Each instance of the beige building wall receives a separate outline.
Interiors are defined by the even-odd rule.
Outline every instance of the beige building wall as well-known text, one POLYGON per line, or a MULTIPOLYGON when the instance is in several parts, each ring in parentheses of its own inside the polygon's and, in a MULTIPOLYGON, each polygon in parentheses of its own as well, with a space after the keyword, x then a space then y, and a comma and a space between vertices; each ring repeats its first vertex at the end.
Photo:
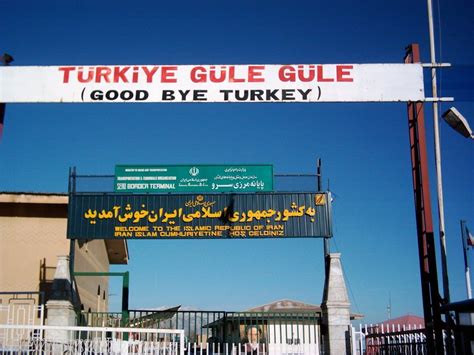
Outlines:
MULTIPOLYGON (((74 261, 74 271, 87 272, 108 272, 110 263, 127 264, 128 256, 125 241, 112 241, 97 240, 81 242, 76 241, 74 255, 70 255, 70 240, 66 238, 67 222, 67 210, 68 196, 64 194, 24 194, 0 193, 0 292, 13 292, 7 295, 0 295, 0 308, 12 303, 23 304, 40 304, 37 294, 28 295, 12 294, 15 292, 45 292, 47 301, 54 277, 58 256, 69 255, 74 261)), ((80 302, 84 311, 108 311, 108 289, 109 283, 107 275, 100 277, 76 277, 76 283, 80 302)), ((0 311, 0 324, 5 324, 5 312, 0 311)))
MULTIPOLYGON (((109 272, 109 262, 104 240, 94 240, 86 242, 76 242, 74 261, 74 271, 79 272, 109 272)), ((80 300, 85 311, 99 312, 103 312, 108 310, 108 294, 109 278, 106 276, 100 276, 90 277, 78 276, 76 280, 77 285, 80 290, 80 300)))
MULTIPOLYGON (((64 238, 66 227, 66 220, 54 218, 16 217, 1 217, 0 218, 0 292, 14 292, 48 291, 51 287, 58 255, 69 255, 69 241, 64 238)), ((35 312, 33 307, 39 305, 40 301, 37 294, 23 295, 8 294, 0 296, 0 305, 2 309, 0 313, 0 324, 13 323, 23 323, 34 319, 35 323, 40 323, 41 313, 35 312)))
POLYGON ((0 217, 0 288, 3 292, 8 291, 39 291, 41 282, 46 281, 43 277, 52 281, 58 255, 69 255, 69 241, 65 238, 66 228, 66 219, 44 218, 4 217, 0 217))

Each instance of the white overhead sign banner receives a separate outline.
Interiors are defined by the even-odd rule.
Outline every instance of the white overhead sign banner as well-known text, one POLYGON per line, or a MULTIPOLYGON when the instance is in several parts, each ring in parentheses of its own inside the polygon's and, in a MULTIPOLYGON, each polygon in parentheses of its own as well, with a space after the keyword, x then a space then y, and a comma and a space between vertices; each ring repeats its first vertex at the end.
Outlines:
POLYGON ((419 101, 424 100, 423 71, 421 64, 297 64, 293 65, 131 65, 85 66, 0 67, 0 103, 34 103, 47 102, 54 103, 107 102, 378 102, 419 101))

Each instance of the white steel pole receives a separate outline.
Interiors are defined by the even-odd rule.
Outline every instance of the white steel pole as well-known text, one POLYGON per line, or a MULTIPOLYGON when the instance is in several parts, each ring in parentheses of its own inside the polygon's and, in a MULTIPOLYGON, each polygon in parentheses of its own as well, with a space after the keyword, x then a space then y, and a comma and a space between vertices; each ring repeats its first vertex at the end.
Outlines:
POLYGON ((467 250, 468 249, 467 242, 467 238, 469 238, 465 224, 465 221, 461 221, 461 234, 463 251, 465 267, 465 278, 467 293, 467 297, 468 299, 472 299, 472 292, 470 274, 470 270, 468 261, 467 250))
POLYGON ((449 283, 447 269, 447 258, 445 232, 444 209, 444 203, 442 181, 440 144, 438 118, 439 120, 437 96, 436 63, 433 21, 432 4, 431 0, 427 0, 428 9, 430 44, 432 85, 432 95, 435 100, 433 102, 433 117, 434 131, 435 153, 435 157, 437 181, 438 210, 441 258, 442 266, 443 286, 444 298, 446 303, 450 303, 449 283))
POLYGON ((465 274, 467 290, 467 295, 468 299, 472 299, 472 291, 470 279, 470 270, 468 265, 465 270, 465 274))

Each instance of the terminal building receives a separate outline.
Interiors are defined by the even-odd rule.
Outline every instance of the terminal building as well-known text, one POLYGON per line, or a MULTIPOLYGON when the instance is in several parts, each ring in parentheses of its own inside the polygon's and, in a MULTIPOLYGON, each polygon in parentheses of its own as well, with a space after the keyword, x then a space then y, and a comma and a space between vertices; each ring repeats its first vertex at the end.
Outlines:
MULTIPOLYGON (((67 223, 68 194, 27 193, 0 193, 0 324, 40 324, 47 315, 41 311, 33 312, 26 312, 22 305, 44 305, 50 299, 53 281, 59 256, 68 256, 72 263, 73 270, 77 272, 108 272, 110 265, 127 264, 129 258, 126 239, 108 240, 75 241, 73 245, 66 237, 67 223)), ((108 310, 108 293, 109 279, 106 275, 96 277, 77 277, 73 286, 77 310, 99 312, 108 310)))

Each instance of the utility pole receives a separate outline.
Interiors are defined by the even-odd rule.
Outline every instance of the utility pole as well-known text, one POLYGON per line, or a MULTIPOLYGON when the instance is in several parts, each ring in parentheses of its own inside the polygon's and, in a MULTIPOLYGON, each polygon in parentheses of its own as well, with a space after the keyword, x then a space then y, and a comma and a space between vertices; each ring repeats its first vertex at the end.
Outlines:
MULTIPOLYGON (((439 216, 439 232, 441 255, 441 261, 444 297, 444 303, 449 305, 450 301, 449 282, 447 268, 447 256, 445 230, 444 205, 441 162, 440 142, 439 123, 437 83, 436 72, 436 59, 434 37, 432 2, 431 0, 427 0, 429 27, 431 66, 432 89, 433 103, 433 122, 434 130, 435 158, 437 182, 438 218, 439 216)), ((447 319, 450 314, 446 314, 447 319)))
MULTIPOLYGON (((443 285, 443 295, 442 304, 450 304, 450 299, 449 282, 447 266, 447 254, 445 228, 444 205, 443 185, 442 180, 441 155, 440 144, 439 121, 437 83, 436 72, 438 64, 436 60, 434 36, 433 14, 432 5, 432 0, 427 0, 429 27, 430 48, 431 70, 432 86, 433 108, 433 121, 434 133, 435 155, 435 159, 437 182, 438 215, 439 225, 439 233, 442 275, 443 285)), ((447 354, 453 354, 453 346, 450 334, 453 324, 449 310, 445 312, 446 329, 448 333, 446 340, 446 350, 447 354)))

